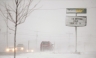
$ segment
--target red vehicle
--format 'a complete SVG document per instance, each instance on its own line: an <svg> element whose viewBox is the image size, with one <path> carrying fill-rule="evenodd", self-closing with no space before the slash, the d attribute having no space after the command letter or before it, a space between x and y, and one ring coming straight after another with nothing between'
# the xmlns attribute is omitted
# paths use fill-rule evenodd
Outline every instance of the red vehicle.
<svg viewBox="0 0 96 58"><path fill-rule="evenodd" d="M48 50L52 50L53 48L53 46L50 41L42 41L40 45L40 50L43 51Z"/></svg>

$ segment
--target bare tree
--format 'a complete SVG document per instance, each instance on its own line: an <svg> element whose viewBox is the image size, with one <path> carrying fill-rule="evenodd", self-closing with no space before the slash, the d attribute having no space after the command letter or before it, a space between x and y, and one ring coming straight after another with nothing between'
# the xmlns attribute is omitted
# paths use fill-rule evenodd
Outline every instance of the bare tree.
<svg viewBox="0 0 96 58"><path fill-rule="evenodd" d="M3 18L4 18L8 28L9 28L9 29L14 31L14 58L16 58L16 48L15 50L16 46L16 38L17 30L17 26L25 22L25 21L29 14L33 12L35 9L34 8L39 4L40 0L34 5L31 6L33 6L30 10L29 8L33 1L34 0L12 0L13 5L9 5L8 3L4 3L4 5L0 5L5 9L0 9L0 12ZM8 20L14 24L14 29L10 28L8 25L6 20ZM7 15L7 17L4 13L6 10ZM4 10L5 10L5 11L4 12Z"/></svg>

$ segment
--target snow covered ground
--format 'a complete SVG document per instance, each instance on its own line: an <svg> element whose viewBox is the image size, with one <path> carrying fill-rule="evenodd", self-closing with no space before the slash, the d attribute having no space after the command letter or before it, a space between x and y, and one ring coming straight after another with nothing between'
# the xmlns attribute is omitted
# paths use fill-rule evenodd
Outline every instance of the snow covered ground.
<svg viewBox="0 0 96 58"><path fill-rule="evenodd" d="M96 58L96 54L87 54L89 53L85 54L84 53L80 54L75 54L69 53L55 52L51 52L48 51L44 52L40 52L28 53L17 55L16 58ZM6 55L8 56L3 55L1 56L0 57L1 58L14 58L13 55Z"/></svg>

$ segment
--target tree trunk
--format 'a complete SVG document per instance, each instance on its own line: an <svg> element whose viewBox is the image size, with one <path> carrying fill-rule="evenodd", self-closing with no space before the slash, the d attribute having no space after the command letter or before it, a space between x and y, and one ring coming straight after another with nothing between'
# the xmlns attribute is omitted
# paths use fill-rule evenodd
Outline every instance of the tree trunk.
<svg viewBox="0 0 96 58"><path fill-rule="evenodd" d="M16 58L16 39L17 29L17 25L16 23L15 28L14 39L14 58Z"/></svg>

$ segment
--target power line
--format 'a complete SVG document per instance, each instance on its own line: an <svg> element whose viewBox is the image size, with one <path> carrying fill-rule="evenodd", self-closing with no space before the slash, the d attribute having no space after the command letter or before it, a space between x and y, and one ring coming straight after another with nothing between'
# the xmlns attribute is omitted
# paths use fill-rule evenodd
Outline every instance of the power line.
<svg viewBox="0 0 96 58"><path fill-rule="evenodd" d="M92 0L46 0L48 1L92 1ZM45 0L43 0L45 1L47 1ZM96 0L93 0L94 1Z"/></svg>
<svg viewBox="0 0 96 58"><path fill-rule="evenodd" d="M33 9L36 10L58 10L67 9L65 8L57 8L53 9ZM75 8L82 8L91 9L96 8L96 7L72 7ZM69 6L68 8L70 8Z"/></svg>

